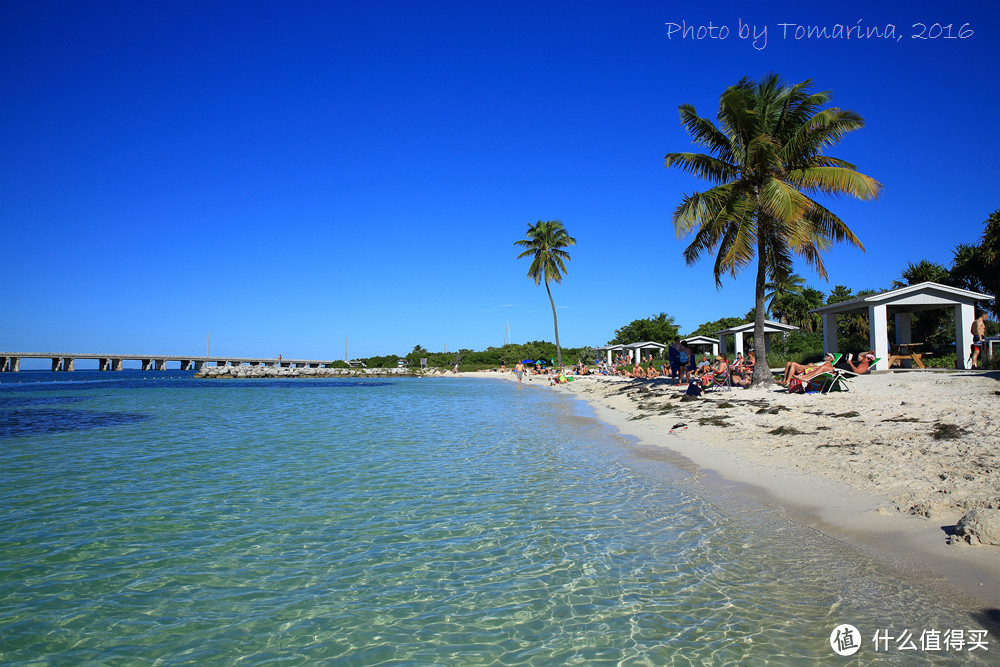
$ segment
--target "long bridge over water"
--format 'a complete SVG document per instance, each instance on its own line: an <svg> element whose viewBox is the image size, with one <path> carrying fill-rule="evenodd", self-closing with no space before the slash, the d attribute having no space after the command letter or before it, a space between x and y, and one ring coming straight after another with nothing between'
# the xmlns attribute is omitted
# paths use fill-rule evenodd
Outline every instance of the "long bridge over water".
<svg viewBox="0 0 1000 667"><path fill-rule="evenodd" d="M276 366L293 368L311 368L332 367L336 360L310 360L294 359L225 357L210 356L126 354L85 354L0 352L0 372L20 372L20 360L25 359L51 359L51 371L73 371L76 360L98 360L98 371L123 371L125 361L136 361L141 363L142 370L167 370L166 366L168 362L179 362L181 370L198 371L209 365L224 366Z"/></svg>

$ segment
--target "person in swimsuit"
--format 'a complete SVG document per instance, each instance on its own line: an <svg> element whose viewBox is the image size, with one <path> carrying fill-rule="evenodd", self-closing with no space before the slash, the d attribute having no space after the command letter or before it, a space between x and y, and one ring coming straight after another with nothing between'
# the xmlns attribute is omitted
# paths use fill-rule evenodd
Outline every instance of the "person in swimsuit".
<svg viewBox="0 0 1000 667"><path fill-rule="evenodd" d="M849 359L842 360L839 365L845 366L852 372L856 374L863 374L867 372L871 364L876 358L874 350L870 350L859 355L859 363L856 365Z"/></svg>
<svg viewBox="0 0 1000 667"><path fill-rule="evenodd" d="M795 362L788 362L786 365L783 380L778 382L786 387L793 376L794 377L804 382L826 372L830 372L834 370L833 362L834 356L828 353L825 357L823 362L819 364L799 364Z"/></svg>
<svg viewBox="0 0 1000 667"><path fill-rule="evenodd" d="M983 347L985 346L986 328L985 324L987 317L986 312L981 312L977 318L972 324L971 331L973 338L971 357L971 368L976 368L978 359Z"/></svg>

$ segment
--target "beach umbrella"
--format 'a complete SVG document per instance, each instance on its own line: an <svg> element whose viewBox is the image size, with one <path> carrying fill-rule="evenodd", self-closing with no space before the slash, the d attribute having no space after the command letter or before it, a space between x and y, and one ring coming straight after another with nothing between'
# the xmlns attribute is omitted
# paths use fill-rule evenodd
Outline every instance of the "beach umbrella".
<svg viewBox="0 0 1000 667"><path fill-rule="evenodd" d="M545 360L538 360L536 363L543 366L547 363L546 362Z"/></svg>
<svg viewBox="0 0 1000 667"><path fill-rule="evenodd" d="M529 360L523 360L519 363L526 364L532 364L536 363L532 360L528 359Z"/></svg>

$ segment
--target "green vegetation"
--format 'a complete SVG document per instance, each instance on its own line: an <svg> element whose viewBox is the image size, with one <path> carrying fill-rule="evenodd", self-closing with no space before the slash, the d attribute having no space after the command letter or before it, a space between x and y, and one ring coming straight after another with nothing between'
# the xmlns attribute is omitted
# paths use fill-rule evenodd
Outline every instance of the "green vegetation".
<svg viewBox="0 0 1000 667"><path fill-rule="evenodd" d="M562 249L576 244L576 240L568 234L560 220L539 221L534 225L528 225L527 238L515 242L515 245L526 248L517 258L531 257L532 261L527 274L537 285L544 280L545 287L550 301L553 317L557 364L562 367L562 355L559 340L556 309L549 285L550 282L561 283L563 275L566 271L565 262L570 260L570 254Z"/></svg>
<svg viewBox="0 0 1000 667"><path fill-rule="evenodd" d="M865 124L860 114L837 108L820 109L830 98L829 92L809 93L813 83L808 80L790 87L772 73L757 83L745 78L721 94L717 116L721 129L687 105L680 106L681 121L696 142L712 154L668 153L665 158L666 167L675 166L715 184L711 189L686 195L674 213L673 222L679 238L694 233L694 238L683 254L689 265L709 253L715 254L714 276L719 286L724 272L734 277L757 259L754 349L759 353L753 381L757 385L772 383L764 348L765 290L768 277L773 282L791 271L793 254L798 256L825 278L826 274L820 255L836 241L844 241L863 249L861 242L845 223L811 196L848 194L863 200L876 199L882 186L875 180L856 171L855 165L826 155L822 152Z"/></svg>
<svg viewBox="0 0 1000 667"><path fill-rule="evenodd" d="M481 351L461 349L456 352L429 352L424 346L416 345L410 353L401 357L397 355L379 356L361 359L370 368L395 368L400 358L405 359L410 369L419 369L421 357L427 359L427 367L444 368L453 368L457 362L461 370L475 371L483 369L499 368L502 360L510 369L519 361L528 359L545 361L546 365L551 365L556 358L556 345L547 341L533 341L522 344L511 344L500 347L491 347ZM575 363L582 361L589 364L593 362L597 352L591 347L562 349L568 363Z"/></svg>
<svg viewBox="0 0 1000 667"><path fill-rule="evenodd" d="M615 331L615 336L608 344L626 344L645 342L657 342L668 345L672 343L674 338L679 335L679 329L671 316L663 312L649 318L635 320Z"/></svg>

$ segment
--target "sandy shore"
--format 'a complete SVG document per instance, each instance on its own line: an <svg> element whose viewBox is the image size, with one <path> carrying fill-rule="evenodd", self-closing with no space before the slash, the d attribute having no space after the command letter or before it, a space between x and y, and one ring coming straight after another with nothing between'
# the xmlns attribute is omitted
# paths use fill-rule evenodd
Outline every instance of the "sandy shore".
<svg viewBox="0 0 1000 667"><path fill-rule="evenodd" d="M964 544L949 537L953 525L972 507L1000 508L1000 373L899 372L875 374L854 380L850 393L791 395L776 385L773 390L712 391L700 398L685 399L682 390L666 381L632 381L591 375L550 389L546 376L534 376L525 386L567 392L587 401L601 420L638 439L640 446L669 449L677 463L702 473L707 484L715 477L745 485L748 491L778 506L793 520L873 551L912 573L919 571L927 578L942 577L995 610L1000 609L1000 547ZM468 377L514 377L497 373L467 373Z"/></svg>

